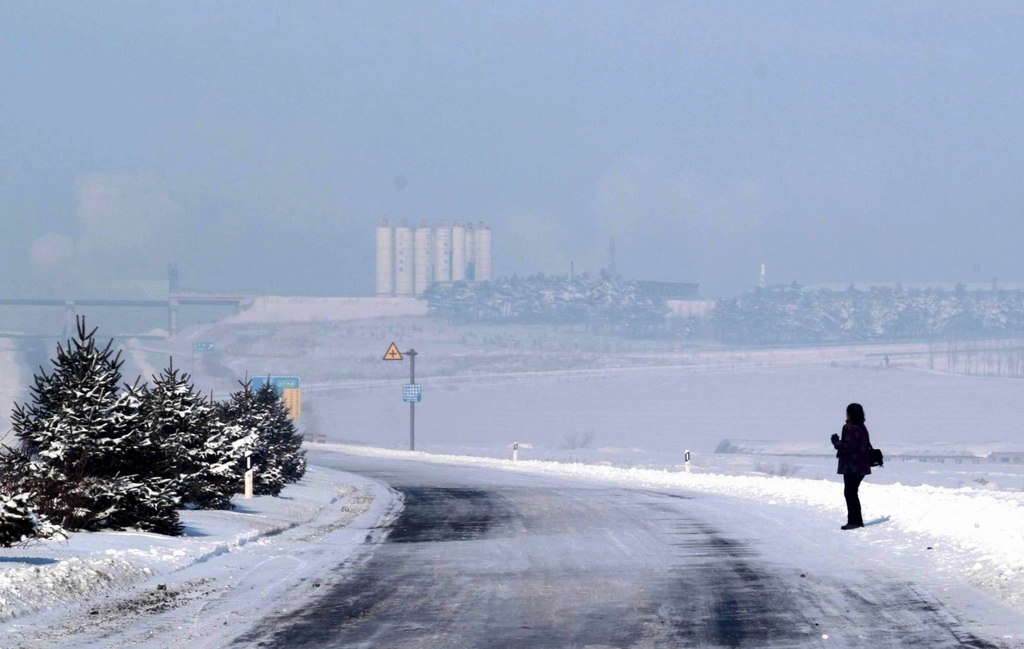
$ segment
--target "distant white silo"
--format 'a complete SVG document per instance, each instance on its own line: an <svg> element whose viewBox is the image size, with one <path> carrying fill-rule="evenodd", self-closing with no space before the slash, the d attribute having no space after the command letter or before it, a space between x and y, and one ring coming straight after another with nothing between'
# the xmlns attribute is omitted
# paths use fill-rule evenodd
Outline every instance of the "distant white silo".
<svg viewBox="0 0 1024 649"><path fill-rule="evenodd" d="M433 231L424 219L415 231L414 238L414 293L418 295L422 294L432 281L432 259L431 255Z"/></svg>
<svg viewBox="0 0 1024 649"><path fill-rule="evenodd" d="M481 222L476 231L475 237L476 249L476 281L490 281L492 278L492 230Z"/></svg>
<svg viewBox="0 0 1024 649"><path fill-rule="evenodd" d="M475 244L475 231L472 224L468 224L465 233L465 246L466 278L471 281L476 281L475 260L476 253Z"/></svg>
<svg viewBox="0 0 1024 649"><path fill-rule="evenodd" d="M434 231L434 238L433 255L434 259L433 270L433 277L435 282L447 283L451 281L451 231L442 219Z"/></svg>
<svg viewBox="0 0 1024 649"><path fill-rule="evenodd" d="M451 230L451 280L454 282L465 280L466 276L465 239L466 232L465 228L456 221L454 221Z"/></svg>
<svg viewBox="0 0 1024 649"><path fill-rule="evenodd" d="M414 259L413 230L404 220L401 225L395 228L395 295L408 296L413 295L413 269Z"/></svg>
<svg viewBox="0 0 1024 649"><path fill-rule="evenodd" d="M394 289L393 283L394 279L393 274L394 263L393 250L393 232L387 220L382 220L376 231L377 252L376 267L376 293L380 296L387 296L392 294Z"/></svg>

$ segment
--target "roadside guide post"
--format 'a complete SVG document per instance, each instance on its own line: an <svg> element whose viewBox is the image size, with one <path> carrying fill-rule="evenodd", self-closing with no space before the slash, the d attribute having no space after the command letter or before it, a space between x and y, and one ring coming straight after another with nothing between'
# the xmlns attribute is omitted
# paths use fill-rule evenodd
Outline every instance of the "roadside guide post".
<svg viewBox="0 0 1024 649"><path fill-rule="evenodd" d="M513 445L513 455L512 459L513 461L517 461L518 457L518 453L519 445L516 441Z"/></svg>
<svg viewBox="0 0 1024 649"><path fill-rule="evenodd" d="M246 454L247 470L245 473L245 485L244 498L249 499L253 498L254 485L253 487L254 479L254 473L251 462L251 454Z"/></svg>
<svg viewBox="0 0 1024 649"><path fill-rule="evenodd" d="M691 469L690 464L690 451L685 449L684 458L684 466L686 473L690 473Z"/></svg>

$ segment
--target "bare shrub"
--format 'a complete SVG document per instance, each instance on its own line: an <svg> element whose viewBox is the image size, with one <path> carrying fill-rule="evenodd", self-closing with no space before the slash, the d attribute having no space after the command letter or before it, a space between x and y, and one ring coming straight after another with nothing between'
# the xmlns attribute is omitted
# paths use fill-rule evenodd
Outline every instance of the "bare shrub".
<svg viewBox="0 0 1024 649"><path fill-rule="evenodd" d="M779 464L762 462L761 460L755 460L753 467L754 471L772 476L787 477L794 475L799 471L800 467L788 462L783 462Z"/></svg>
<svg viewBox="0 0 1024 649"><path fill-rule="evenodd" d="M594 436L592 432L581 433L573 432L566 435L563 441L562 447L569 450L584 449L588 447L592 441Z"/></svg>

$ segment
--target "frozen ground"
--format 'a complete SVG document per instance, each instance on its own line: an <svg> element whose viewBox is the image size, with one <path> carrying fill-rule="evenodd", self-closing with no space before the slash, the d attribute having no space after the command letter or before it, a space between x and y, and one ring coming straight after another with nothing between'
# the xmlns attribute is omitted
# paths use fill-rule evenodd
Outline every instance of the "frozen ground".
<svg viewBox="0 0 1024 649"><path fill-rule="evenodd" d="M125 377L150 373L173 353L176 365L195 369L198 387L225 395L245 373L301 374L304 392L303 429L332 443L315 448L555 475L660 489L691 489L763 504L827 549L836 524L842 519L843 503L827 438L840 427L846 402L863 402L874 442L890 457L863 486L865 513L877 523L859 541L892 560L907 580L928 579L942 592L984 593L1022 611L1024 466L920 462L896 456L1020 449L1020 379L963 376L933 370L926 345L832 347L815 349L726 350L661 347L541 328L449 329L425 318L414 318L294 324L217 324L191 329L172 341L129 341ZM72 536L71 542L0 551L0 637L27 647L56 646L102 620L128 624L136 641L164 647L153 639L200 610L222 611L227 622L221 640L243 629L248 608L271 609L271 597L341 560L389 510L394 494L374 483L317 469L308 481L285 494L292 500L255 499L239 513L185 512L191 535L178 539L123 533ZM424 401L417 406L417 449L460 457L406 456L409 407L401 402L401 385L408 379L408 364L381 361L389 342L418 349L417 376L424 387ZM5 422L14 398L24 398L27 376L12 346L0 347L0 424ZM722 440L761 440L776 454L713 454ZM190 347L195 340L215 341L217 352L191 358ZM265 566L270 584L264 593L249 574L255 566ZM996 603L980 605L979 615L1004 620ZM692 474L681 473L683 451L692 451ZM519 441L521 463L510 464L511 443ZM323 538L337 545L329 552L313 541ZM1011 630L1005 646L1024 646ZM880 353L892 353L894 361L885 368ZM370 510L367 493L380 496Z"/></svg>
<svg viewBox="0 0 1024 649"><path fill-rule="evenodd" d="M447 431L464 431L469 440L499 435L508 439L558 447L565 432L591 433L598 445L647 447L677 453L685 447L709 453L724 438L779 440L807 446L807 450L828 451L830 435L841 430L846 404L853 400L865 404L874 443L899 450L957 443L984 452L1000 440L1018 439L1022 431L1016 412L1007 407L1024 389L1020 381L932 374L913 370L888 370L810 364L734 369L676 367L560 373L524 377L467 378L431 383L424 379L425 400L421 405L423 440L444 440ZM395 389L389 386L377 400L376 391L366 390L358 402L346 404L357 430L372 430L389 410L404 416L400 403L394 404Z"/></svg>
<svg viewBox="0 0 1024 649"><path fill-rule="evenodd" d="M178 539L131 533L75 534L68 543L0 550L0 645L7 647L122 646L164 647L184 642L197 647L219 647L246 630L254 620L289 612L316 591L320 579L345 579L336 569L382 520L394 515L393 493L381 484L318 467L303 484L288 487L282 499L260 498L243 503L245 509L237 513L187 512L188 535ZM585 464L446 456L366 447L311 444L312 455L323 460L339 453L435 464L440 468L472 467L493 474L497 485L500 473L536 475L669 493L698 492L722 497L719 507L760 513L754 517L721 511L722 520L743 519L746 534L763 538L759 548L766 561L789 559L785 535L792 534L821 555L804 558L817 574L845 570L851 551L884 565L886 574L924 588L951 606L964 624L996 634L998 647L1024 647L1019 623L1024 613L1024 495L967 488L865 484L861 493L869 526L852 534L838 531L844 512L840 485L822 480L773 476L736 476L709 472L697 466L694 471L633 469Z"/></svg>
<svg viewBox="0 0 1024 649"><path fill-rule="evenodd" d="M776 451L798 455L830 455L829 436L840 428L846 403L857 400L865 405L873 441L891 457L902 454L969 453L983 456L995 450L1024 450L1019 413L1014 407L1024 389L1022 379L978 377L937 371L946 355L939 344L863 345L806 348L730 350L692 347L679 342L624 340L547 327L451 327L431 318L395 317L351 320L280 323L218 323L189 330L173 341L130 341L126 376L164 366L172 353L178 366L194 367L199 388L224 396L247 374L285 374L302 376L304 414L301 424L310 435L327 435L329 439L398 448L407 447L407 407L400 400L401 385L408 380L409 362L386 362L381 359L390 342L418 349L417 378L424 388L424 401L417 406L419 447L426 450L490 455L514 442L532 444L537 458L580 458L619 465L672 466L687 448L706 460L722 440L767 440ZM906 467L907 479L946 485L985 479L1009 490L1024 487L1013 468L999 467L993 480L987 467ZM215 353L191 355L190 345L198 340L215 342ZM813 460L798 460L803 475L818 471ZM298 305L292 312L295 319L324 315L317 311L306 314ZM588 438L587 448L566 449ZM783 460L761 462L762 470Z"/></svg>

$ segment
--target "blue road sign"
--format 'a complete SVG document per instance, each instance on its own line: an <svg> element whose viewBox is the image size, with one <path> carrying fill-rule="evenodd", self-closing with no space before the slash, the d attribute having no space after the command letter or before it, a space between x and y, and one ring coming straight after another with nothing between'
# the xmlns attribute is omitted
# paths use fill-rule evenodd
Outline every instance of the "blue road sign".
<svg viewBox="0 0 1024 649"><path fill-rule="evenodd" d="M269 378L270 382L276 389L280 396L285 388L300 388L300 376L275 376L271 375ZM251 380L251 384L253 391L257 390L267 382L268 378L266 375L254 375Z"/></svg>
<svg viewBox="0 0 1024 649"><path fill-rule="evenodd" d="M214 351L214 342L210 341L200 341L194 343L194 350L197 352L210 352Z"/></svg>
<svg viewBox="0 0 1024 649"><path fill-rule="evenodd" d="M422 386L419 384L405 384L403 387L403 401L411 403L420 402L422 399Z"/></svg>

